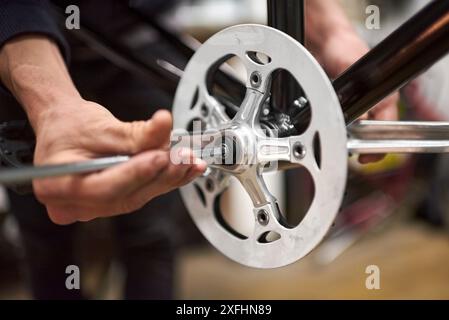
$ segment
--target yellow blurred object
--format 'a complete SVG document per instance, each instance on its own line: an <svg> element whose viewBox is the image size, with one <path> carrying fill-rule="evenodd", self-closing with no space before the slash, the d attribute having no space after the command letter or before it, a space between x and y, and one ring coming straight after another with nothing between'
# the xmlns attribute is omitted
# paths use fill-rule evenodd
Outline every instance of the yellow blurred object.
<svg viewBox="0 0 449 320"><path fill-rule="evenodd" d="M410 155L404 154L387 154L383 160L374 163L362 164L358 163L358 155L354 155L349 158L349 168L360 173L369 175L381 173L390 171L395 170L399 168L405 164L409 156Z"/></svg>

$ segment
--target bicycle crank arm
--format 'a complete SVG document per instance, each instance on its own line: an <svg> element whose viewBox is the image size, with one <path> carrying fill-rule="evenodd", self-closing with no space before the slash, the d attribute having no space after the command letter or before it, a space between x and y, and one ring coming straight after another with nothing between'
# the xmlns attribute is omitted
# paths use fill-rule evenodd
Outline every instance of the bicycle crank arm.
<svg viewBox="0 0 449 320"><path fill-rule="evenodd" d="M349 153L362 154L393 153L449 153L449 122L383 121L361 120L348 127L349 138L347 144Z"/></svg>

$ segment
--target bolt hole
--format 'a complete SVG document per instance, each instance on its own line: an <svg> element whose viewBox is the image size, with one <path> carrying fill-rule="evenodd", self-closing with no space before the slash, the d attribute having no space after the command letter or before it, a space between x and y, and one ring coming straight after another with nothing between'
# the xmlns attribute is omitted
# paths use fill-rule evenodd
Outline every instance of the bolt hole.
<svg viewBox="0 0 449 320"><path fill-rule="evenodd" d="M206 178L206 182L205 184L206 190L209 192L213 192L215 188L214 181L212 179L208 178L207 180Z"/></svg>
<svg viewBox="0 0 449 320"><path fill-rule="evenodd" d="M207 117L209 114L209 110L206 105L202 105L201 108L201 114L203 117Z"/></svg>
<svg viewBox="0 0 449 320"><path fill-rule="evenodd" d="M264 210L260 210L257 215L257 220L260 225L265 226L267 225L269 221L269 217L267 212Z"/></svg>
<svg viewBox="0 0 449 320"><path fill-rule="evenodd" d="M295 143L293 147L293 154L296 159L302 159L304 158L306 154L306 150L303 144L299 143Z"/></svg>
<svg viewBox="0 0 449 320"><path fill-rule="evenodd" d="M298 142L293 145L293 156L297 159L303 159L306 155L306 148L302 143Z"/></svg>
<svg viewBox="0 0 449 320"><path fill-rule="evenodd" d="M253 72L250 79L252 86L257 87L259 87L261 83L261 79L262 77L259 72Z"/></svg>

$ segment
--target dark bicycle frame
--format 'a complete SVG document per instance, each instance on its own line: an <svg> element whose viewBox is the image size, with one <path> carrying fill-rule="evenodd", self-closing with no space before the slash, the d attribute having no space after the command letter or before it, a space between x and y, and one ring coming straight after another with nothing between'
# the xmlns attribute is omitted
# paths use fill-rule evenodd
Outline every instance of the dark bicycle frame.
<svg viewBox="0 0 449 320"><path fill-rule="evenodd" d="M333 81L333 85L338 96L347 125L351 123L386 97L429 68L449 51L449 1L434 0L416 14ZM171 70L170 64L163 64L165 57L140 57L129 48L110 35L101 34L85 22L80 29L73 32L75 36L83 40L94 49L116 64L149 80L169 94L174 95L180 76ZM304 0L267 0L268 25L287 33L304 45ZM130 13L157 31L171 46L178 53L188 60L194 53L194 49L182 36L169 31L152 18L147 16L136 8L130 7ZM230 95L243 96L246 88L230 74L220 73L217 81ZM288 79L281 79L281 85L273 90L280 90L279 94L286 99L297 97L298 93Z"/></svg>

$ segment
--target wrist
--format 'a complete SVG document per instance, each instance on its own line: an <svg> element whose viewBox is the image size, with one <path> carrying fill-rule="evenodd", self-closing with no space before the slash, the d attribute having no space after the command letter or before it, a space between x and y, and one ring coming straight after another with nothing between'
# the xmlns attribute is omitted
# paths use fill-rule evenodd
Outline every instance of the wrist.
<svg viewBox="0 0 449 320"><path fill-rule="evenodd" d="M66 100L71 99L81 99L81 98L72 81L58 47L52 40L44 36L31 34L16 37L8 41L0 50L0 76L2 81L15 97L25 110L27 114L31 124L35 130L42 116L53 109L60 109L62 105L67 105Z"/></svg>
<svg viewBox="0 0 449 320"><path fill-rule="evenodd" d="M322 64L327 64L340 59L335 59L335 55L346 55L344 48L346 47L349 55L353 55L354 50L367 52L367 45L360 38L352 24L347 17L344 11L338 1L318 0L308 0L306 3L306 21L308 28L306 28L307 47ZM337 51L334 55L333 51Z"/></svg>
<svg viewBox="0 0 449 320"><path fill-rule="evenodd" d="M59 81L58 77L41 67L32 65L20 65L9 71L9 76L10 80L9 87L12 92L24 109L34 130L37 131L43 120L47 118L49 114L54 114L62 110L63 106L70 105L66 102L73 100L83 100L71 82Z"/></svg>

